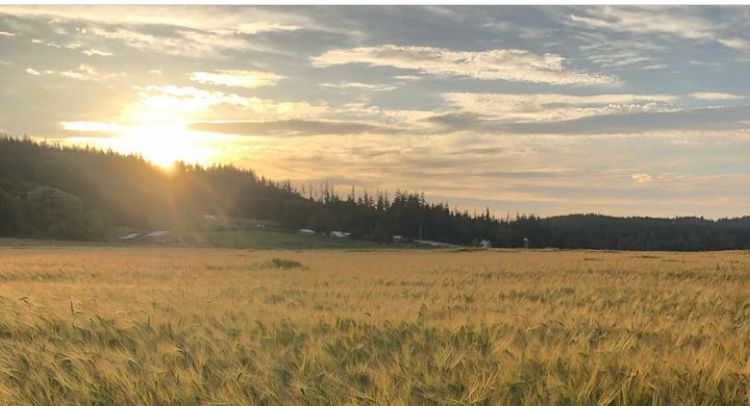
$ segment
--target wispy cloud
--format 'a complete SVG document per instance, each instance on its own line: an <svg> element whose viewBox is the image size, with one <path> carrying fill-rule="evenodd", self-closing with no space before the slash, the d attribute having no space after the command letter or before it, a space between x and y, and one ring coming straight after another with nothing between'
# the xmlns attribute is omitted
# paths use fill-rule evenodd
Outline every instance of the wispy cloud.
<svg viewBox="0 0 750 406"><path fill-rule="evenodd" d="M728 47L743 51L750 51L750 40L744 38L736 37L729 37L727 38L718 38L718 42Z"/></svg>
<svg viewBox="0 0 750 406"><path fill-rule="evenodd" d="M192 129L200 131L226 133L240 135L269 136L303 136L326 135L384 134L393 133L394 129L358 122L307 120L281 120L277 121L253 122L203 122L191 124Z"/></svg>
<svg viewBox="0 0 750 406"><path fill-rule="evenodd" d="M247 50L253 47L252 43L241 37L220 33L190 30L178 30L168 34L156 35L133 29L119 28L97 28L90 29L91 33L104 39L118 41L123 44L136 49L152 51L169 55L188 57L193 58L211 56L221 56L224 50Z"/></svg>
<svg viewBox="0 0 750 406"><path fill-rule="evenodd" d="M745 96L736 94L719 92L696 92L689 95L691 98L699 100L717 101L734 100L740 100L746 98Z"/></svg>
<svg viewBox="0 0 750 406"><path fill-rule="evenodd" d="M192 7L112 5L108 6L96 5L36 6L32 7L7 5L0 8L0 14L12 15L17 18L30 18L48 21L65 21L88 22L100 24L139 26L149 25L182 27L202 31L220 31L229 32L228 27L233 27L232 32L250 34L256 34L264 32L297 30L313 24L306 16L290 13L277 12L269 9L258 9L236 8L232 13L221 7Z"/></svg>
<svg viewBox="0 0 750 406"><path fill-rule="evenodd" d="M637 173L632 175L631 174L631 179L640 184L644 184L651 183L654 181L654 177L647 173Z"/></svg>
<svg viewBox="0 0 750 406"><path fill-rule="evenodd" d="M659 65L665 53L665 47L648 41L639 41L613 38L598 32L594 33L588 32L580 32L577 36L584 44L578 47L582 54L590 61L603 68L620 70L645 69L649 66Z"/></svg>
<svg viewBox="0 0 750 406"><path fill-rule="evenodd" d="M640 7L626 7L605 6L601 7L590 7L582 13L571 13L570 20L574 23L594 29L603 29L613 31L625 32L642 35L647 34L659 34L670 35L686 39L705 42L715 41L727 47L739 50L750 50L750 40L732 34L728 23L713 21L702 16L695 15L696 8L686 7L666 7L662 6Z"/></svg>
<svg viewBox="0 0 750 406"><path fill-rule="evenodd" d="M265 120L298 119L321 116L330 109L326 104L318 104L302 101L295 102L277 101L255 97L248 97L237 94L203 89L192 86L160 85L150 85L139 88L140 99L126 109L123 116L139 117L143 120L159 121L165 118L181 118L185 120L241 120L250 117Z"/></svg>
<svg viewBox="0 0 750 406"><path fill-rule="evenodd" d="M157 85L150 85L140 90L141 98L140 105L147 109L153 109L158 112L181 113L194 113L203 111L213 106L224 104L243 107L248 103L248 99L242 96L216 91L209 91L190 86L183 87L172 85L159 86Z"/></svg>
<svg viewBox="0 0 750 406"><path fill-rule="evenodd" d="M596 85L611 86L619 83L617 78L609 75L588 73L571 70L565 67L565 57L553 54L536 54L529 51L516 49L498 49L483 51L458 51L442 48L419 46L382 45L377 47L365 47L346 49L334 49L311 59L314 66L321 67L344 64L366 64L376 66L389 66L402 69L409 69L440 76L460 76L484 80L504 80L516 82L530 82L560 85Z"/></svg>
<svg viewBox="0 0 750 406"><path fill-rule="evenodd" d="M393 78L395 79L407 81L418 81L424 79L420 76L410 75L398 75Z"/></svg>
<svg viewBox="0 0 750 406"><path fill-rule="evenodd" d="M24 71L31 75L36 76L49 75L84 81L106 81L121 75L120 73L109 73L98 71L90 65L84 64L80 64L78 67L66 70L39 70L32 68L28 68Z"/></svg>
<svg viewBox="0 0 750 406"><path fill-rule="evenodd" d="M461 111L489 117L506 122L536 122L569 120L590 116L641 111L651 111L665 108L677 98L671 95L661 94L600 94L583 96L560 94L545 94L523 93L516 94L500 93L444 93L443 98L454 106L458 107Z"/></svg>
<svg viewBox="0 0 750 406"><path fill-rule="evenodd" d="M239 50L259 49L272 50L250 38L261 34L275 32L288 32L305 29L326 31L325 27L299 13L279 12L269 9L236 8L234 12L229 12L223 7L120 6L70 6L1 6L0 14L23 20L51 22L61 35L77 37L88 42L98 43L93 36L120 43L136 49L153 51L171 55L196 58L221 56L225 50ZM61 24L77 24L75 31L61 28Z"/></svg>
<svg viewBox="0 0 750 406"><path fill-rule="evenodd" d="M239 70L219 70L211 72L195 72L190 75L191 80L202 84L217 85L230 87L253 88L264 86L273 86L285 77L270 72Z"/></svg>
<svg viewBox="0 0 750 406"><path fill-rule="evenodd" d="M382 84L376 84L357 82L339 82L335 83L323 83L319 85L322 87L333 88L337 89L348 90L360 90L381 92L385 91L389 91L397 89L397 86Z"/></svg>
<svg viewBox="0 0 750 406"><path fill-rule="evenodd" d="M230 30L224 29L223 32L228 33L248 34L252 35L265 32L284 31L295 31L305 28L302 26L298 25L268 22L254 22L252 23L243 23ZM218 31L222 33L222 30Z"/></svg>
<svg viewBox="0 0 750 406"><path fill-rule="evenodd" d="M537 123L518 123L507 126L504 130L516 133L532 134L536 133L561 134L613 134L654 132L683 129L738 129L747 128L747 118L750 113L750 106L731 106L688 109L678 109L671 111L637 112L626 114L611 114L585 117L557 122Z"/></svg>
<svg viewBox="0 0 750 406"><path fill-rule="evenodd" d="M658 70L665 69L669 66L665 64L649 64L651 65L646 65L641 67L640 69L643 70Z"/></svg>
<svg viewBox="0 0 750 406"><path fill-rule="evenodd" d="M87 49L80 52L88 56L99 56L106 57L114 55L113 53L105 51L101 51L96 49Z"/></svg>
<svg viewBox="0 0 750 406"><path fill-rule="evenodd" d="M591 28L644 33L659 33L670 34L690 39L711 39L715 30L715 23L709 20L686 13L686 8L668 7L621 7L606 6L602 7L592 7L587 9L585 14L572 13L569 18L574 22Z"/></svg>
<svg viewBox="0 0 750 406"><path fill-rule="evenodd" d="M439 113L423 120L435 125L444 133L466 132L465 133L533 135L580 135L610 137L638 134L651 134L657 137L665 131L684 130L727 130L742 131L748 127L747 118L750 113L750 106L728 106L730 107L678 108L664 110L620 112L587 115L577 118L558 120L548 120L543 112L540 118L532 115L532 119L509 121L504 116L484 115L466 111Z"/></svg>
<svg viewBox="0 0 750 406"><path fill-rule="evenodd" d="M717 62L713 61L711 62L695 60L690 60L687 65L705 67L716 69L721 67L721 64Z"/></svg>
<svg viewBox="0 0 750 406"><path fill-rule="evenodd" d="M120 134L128 128L119 124L106 122L84 121L62 121L60 124L63 129L67 131L82 132L89 132L101 134Z"/></svg>

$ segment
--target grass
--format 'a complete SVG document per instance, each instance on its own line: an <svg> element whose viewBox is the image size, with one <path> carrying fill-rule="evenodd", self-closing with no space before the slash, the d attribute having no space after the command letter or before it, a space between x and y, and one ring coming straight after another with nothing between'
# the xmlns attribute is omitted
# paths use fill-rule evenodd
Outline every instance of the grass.
<svg viewBox="0 0 750 406"><path fill-rule="evenodd" d="M242 266L235 265L225 266L210 264L206 265L206 270L213 271L237 271L242 270L253 271L274 269L279 270L288 270L293 269L304 270L308 269L301 262L282 258L274 258L270 260L262 262L249 263Z"/></svg>
<svg viewBox="0 0 750 406"><path fill-rule="evenodd" d="M286 270L291 269L307 269L302 263L298 261L280 258L273 258L272 260L262 264L262 268L269 269L267 268L276 269L282 269Z"/></svg>
<svg viewBox="0 0 750 406"><path fill-rule="evenodd" d="M750 256L747 252L681 253L494 251L252 251L209 249L27 247L0 251L0 404L192 405L287 404L747 404L750 392Z"/></svg>

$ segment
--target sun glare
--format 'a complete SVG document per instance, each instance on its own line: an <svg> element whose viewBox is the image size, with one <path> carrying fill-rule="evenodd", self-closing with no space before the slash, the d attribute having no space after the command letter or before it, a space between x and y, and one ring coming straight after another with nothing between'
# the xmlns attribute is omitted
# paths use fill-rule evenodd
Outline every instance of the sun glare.
<svg viewBox="0 0 750 406"><path fill-rule="evenodd" d="M95 143L99 147L112 149L120 153L135 154L166 170L171 169L177 161L203 165L210 164L215 154L213 147L219 137L214 134L190 130L191 118L206 109L206 102L191 93L186 95L168 87L164 94L143 96L139 101L126 105L116 123L86 122L65 122L62 127L71 131L108 132L111 136L98 138L94 141L90 138L77 138L76 143L86 144Z"/></svg>
<svg viewBox="0 0 750 406"><path fill-rule="evenodd" d="M98 148L109 149L125 154L136 154L163 169L168 170L172 168L176 162L180 161L188 163L206 165L211 163L215 154L211 144L211 134L191 131L183 124L163 124L159 125L145 125L125 127L114 136L93 139L88 137L73 137L69 139L73 144L88 145L95 144Z"/></svg>
<svg viewBox="0 0 750 406"><path fill-rule="evenodd" d="M167 169L171 168L177 161L205 164L209 162L212 154L210 148L204 145L205 139L200 133L192 132L183 125L157 125L150 126L135 127L127 132L123 141L130 145L131 149L140 153L144 158L161 167Z"/></svg>

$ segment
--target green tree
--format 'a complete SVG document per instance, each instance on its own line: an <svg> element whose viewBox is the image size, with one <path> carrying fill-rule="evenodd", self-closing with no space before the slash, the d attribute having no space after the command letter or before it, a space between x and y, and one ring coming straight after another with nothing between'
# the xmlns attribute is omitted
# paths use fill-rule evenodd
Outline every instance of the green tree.
<svg viewBox="0 0 750 406"><path fill-rule="evenodd" d="M87 212L81 199L70 193L52 187L42 186L34 189L28 193L25 200L27 216L35 229L51 237L60 238L83 239L97 238L105 227L104 220L96 212Z"/></svg>
<svg viewBox="0 0 750 406"><path fill-rule="evenodd" d="M5 191L4 189L0 188L0 235L15 235L21 232L23 221L23 215L20 202L18 198Z"/></svg>

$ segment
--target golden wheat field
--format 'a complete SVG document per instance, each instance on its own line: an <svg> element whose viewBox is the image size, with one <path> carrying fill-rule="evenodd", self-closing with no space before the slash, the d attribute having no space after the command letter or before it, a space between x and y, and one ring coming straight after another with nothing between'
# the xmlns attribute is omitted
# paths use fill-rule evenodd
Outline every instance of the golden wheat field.
<svg viewBox="0 0 750 406"><path fill-rule="evenodd" d="M0 402L4 404L168 405L427 404L747 404L750 394L750 256L747 252L697 253L667 253L556 251L254 251L209 249L32 247L0 249Z"/></svg>

